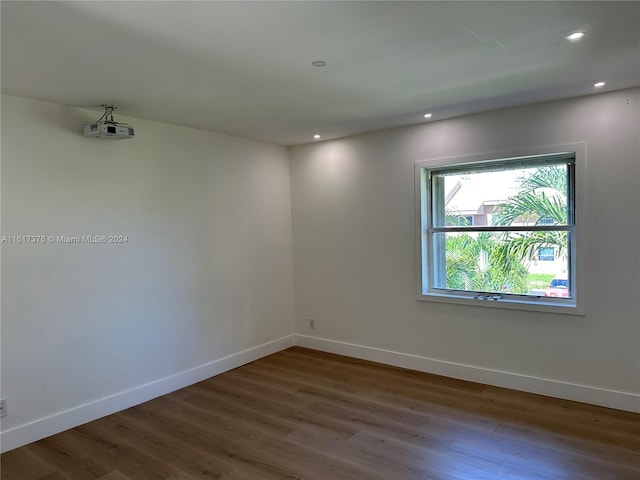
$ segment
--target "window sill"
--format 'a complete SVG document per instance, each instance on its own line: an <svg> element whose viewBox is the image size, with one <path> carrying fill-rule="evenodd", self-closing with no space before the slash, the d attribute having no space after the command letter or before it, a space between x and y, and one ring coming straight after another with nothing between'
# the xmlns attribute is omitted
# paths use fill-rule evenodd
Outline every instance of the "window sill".
<svg viewBox="0 0 640 480"><path fill-rule="evenodd" d="M572 300L563 300L547 297L535 297L519 296L515 298L504 297L497 300L492 300L490 295L483 299L476 299L473 294L465 292L453 292L449 293L431 292L422 294L418 293L418 300L463 305L528 311L559 314L578 315L584 316L586 313L584 307L577 302Z"/></svg>

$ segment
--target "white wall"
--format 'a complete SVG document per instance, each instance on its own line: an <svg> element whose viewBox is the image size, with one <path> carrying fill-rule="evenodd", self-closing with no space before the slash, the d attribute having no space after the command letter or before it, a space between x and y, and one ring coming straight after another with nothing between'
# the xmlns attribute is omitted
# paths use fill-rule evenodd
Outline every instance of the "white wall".
<svg viewBox="0 0 640 480"><path fill-rule="evenodd" d="M299 344L490 383L633 410L640 410L640 100L639 89L634 89L486 113L292 148L291 155L296 331ZM588 221L584 228L588 250L586 266L587 316L576 316L525 312L417 301L413 166L419 160L578 142L586 143ZM307 318L315 317L316 330L309 330Z"/></svg>
<svg viewBox="0 0 640 480"><path fill-rule="evenodd" d="M2 419L2 451L194 382L290 345L295 292L295 332L299 344L426 370L632 410L640 410L640 91L636 89L477 115L292 148L290 163L283 147L127 117L136 128L137 139L105 142L80 136L80 126L100 113L2 95L2 235L128 235L128 244L86 245L2 245L1 397L9 399L9 415ZM587 316L543 314L416 301L413 165L418 160L585 141L588 150ZM308 330L307 318L316 318L316 330Z"/></svg>
<svg viewBox="0 0 640 480"><path fill-rule="evenodd" d="M3 450L114 411L290 345L292 341L293 305L290 190L288 151L284 147L116 115L117 120L133 123L138 137L130 140L113 141L85 138L80 134L82 125L99 117L101 113L9 96L2 96L2 235L128 235L128 244L92 244L2 245L2 397L7 397L9 415L2 419Z"/></svg>

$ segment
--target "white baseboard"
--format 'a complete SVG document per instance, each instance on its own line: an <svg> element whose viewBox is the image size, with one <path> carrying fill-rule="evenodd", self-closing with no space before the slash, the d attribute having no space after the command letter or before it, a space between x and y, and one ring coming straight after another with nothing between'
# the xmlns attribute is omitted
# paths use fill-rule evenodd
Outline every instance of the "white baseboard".
<svg viewBox="0 0 640 480"><path fill-rule="evenodd" d="M459 379L549 396L633 412L640 413L640 395L632 393L623 392L535 377L450 362L414 355L321 338L295 334L295 343L299 346L352 357Z"/></svg>
<svg viewBox="0 0 640 480"><path fill-rule="evenodd" d="M555 397L640 413L640 395L528 376L455 363L392 351L309 336L296 335L285 337L253 347L171 376L107 397L100 399L24 424L11 428L0 433L0 449L2 453L74 427L150 400L285 349L295 344L300 346L440 375Z"/></svg>
<svg viewBox="0 0 640 480"><path fill-rule="evenodd" d="M2 453L74 427L128 408L193 384L290 347L294 344L294 337L290 335L255 347L253 347L193 368L117 394L74 407L47 417L14 427L0 433L0 449Z"/></svg>

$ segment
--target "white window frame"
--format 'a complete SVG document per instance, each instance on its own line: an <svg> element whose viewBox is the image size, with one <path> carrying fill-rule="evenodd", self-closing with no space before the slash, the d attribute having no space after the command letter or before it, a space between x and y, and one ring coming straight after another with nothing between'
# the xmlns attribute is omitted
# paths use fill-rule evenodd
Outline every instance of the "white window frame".
<svg viewBox="0 0 640 480"><path fill-rule="evenodd" d="M586 255L586 245L583 233L587 210L586 197L586 162L585 145L581 143L523 149L515 151L424 160L415 163L415 194L417 273L417 300L497 308L501 308L542 312L581 315L586 313L584 268ZM428 171L452 167L487 163L506 164L513 162L521 163L538 158L548 158L572 155L575 160L573 172L573 182L574 222L570 236L569 255L572 298L561 298L512 294L498 295L456 290L436 289L431 284L434 273L429 257L433 247L429 244L431 235L428 229L432 201Z"/></svg>

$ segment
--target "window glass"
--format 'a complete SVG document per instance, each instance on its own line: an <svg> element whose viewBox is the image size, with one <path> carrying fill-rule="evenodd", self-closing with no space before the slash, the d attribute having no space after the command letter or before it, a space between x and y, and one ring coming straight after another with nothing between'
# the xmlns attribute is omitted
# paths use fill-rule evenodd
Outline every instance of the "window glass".
<svg viewBox="0 0 640 480"><path fill-rule="evenodd" d="M553 247L539 247L538 250L538 260L541 261L554 261L555 259L555 248Z"/></svg>
<svg viewBox="0 0 640 480"><path fill-rule="evenodd" d="M530 303L538 300L549 304L575 306L576 290L574 284L576 259L575 198L575 153L564 153L426 167L421 167L419 192L421 263L420 283L422 295L446 296Z"/></svg>

